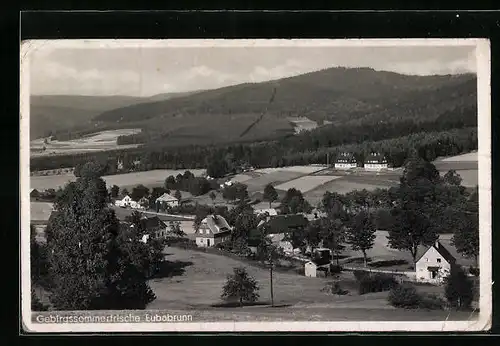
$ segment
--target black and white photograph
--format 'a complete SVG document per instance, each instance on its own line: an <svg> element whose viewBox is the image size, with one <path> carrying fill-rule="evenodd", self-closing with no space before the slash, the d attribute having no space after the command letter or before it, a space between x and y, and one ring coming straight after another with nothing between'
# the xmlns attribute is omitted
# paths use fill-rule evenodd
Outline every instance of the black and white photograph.
<svg viewBox="0 0 500 346"><path fill-rule="evenodd" d="M491 327L491 178L490 49L488 39L246 40L191 40L34 40L22 42L20 103L22 319L25 329L33 332L170 331L196 332L273 331L485 331Z"/></svg>

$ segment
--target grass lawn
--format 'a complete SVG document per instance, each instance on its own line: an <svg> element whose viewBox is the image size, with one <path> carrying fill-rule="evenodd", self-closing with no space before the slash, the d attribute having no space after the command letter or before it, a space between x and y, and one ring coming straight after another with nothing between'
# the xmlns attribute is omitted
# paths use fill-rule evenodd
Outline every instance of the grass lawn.
<svg viewBox="0 0 500 346"><path fill-rule="evenodd" d="M260 287L260 301L268 303L270 299L269 286L269 272L265 269L251 266L234 259L223 256L170 247L165 250L166 257L175 272L172 276L151 280L150 284L158 298L148 306L148 310L167 310L171 313L179 312L192 314L193 320L220 321L247 321L326 320L338 321L361 320L367 321L394 320L436 320L453 319L462 320L470 318L470 312L454 312L449 315L447 311L411 311L394 308L387 303L387 292L358 295L352 273L346 272L341 275L341 287L349 291L348 295L336 296L321 291L332 278L309 278L293 273L273 272L275 307L260 305L240 307L213 307L221 302L220 294L227 275L232 272L233 267L243 265L258 282Z"/></svg>

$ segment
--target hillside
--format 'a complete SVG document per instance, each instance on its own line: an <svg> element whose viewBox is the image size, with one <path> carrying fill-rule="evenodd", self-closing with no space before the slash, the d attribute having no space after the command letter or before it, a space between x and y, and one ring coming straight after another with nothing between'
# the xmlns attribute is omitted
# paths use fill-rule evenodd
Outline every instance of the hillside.
<svg viewBox="0 0 500 346"><path fill-rule="evenodd" d="M74 129L91 128L96 126L96 122L90 121L95 117L107 111L117 108L122 108L130 105L161 100L163 101L176 96L185 96L192 93L171 93L167 94L161 94L146 98L127 96L91 96L69 95L30 95L30 135L31 139L46 137L51 133Z"/></svg>
<svg viewBox="0 0 500 346"><path fill-rule="evenodd" d="M158 141L178 144L196 139L197 143L207 143L261 139L293 133L293 127L287 117L304 116L322 125L325 121L335 124L367 124L381 122L390 122L413 119L417 121L433 120L442 115L461 112L465 109L475 112L476 102L476 77L470 74L453 76L410 76L364 68L357 69L331 68L325 70L268 82L236 85L166 100L132 105L104 112L94 119L101 124L114 127L139 127L146 130L140 141ZM273 103L268 103L275 88L276 93Z"/></svg>

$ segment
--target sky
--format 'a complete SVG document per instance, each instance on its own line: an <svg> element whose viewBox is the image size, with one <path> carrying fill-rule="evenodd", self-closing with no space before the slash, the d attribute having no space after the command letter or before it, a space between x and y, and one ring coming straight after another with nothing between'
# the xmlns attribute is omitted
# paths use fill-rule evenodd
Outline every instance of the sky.
<svg viewBox="0 0 500 346"><path fill-rule="evenodd" d="M414 75L456 74L476 71L475 46L442 46L342 47L258 47L254 46L240 47L150 47L146 48L128 47L72 48L38 47L30 57L30 94L41 95L122 95L147 97L159 94L211 89L248 82L259 82L297 75L330 67L370 67L374 69Z"/></svg>

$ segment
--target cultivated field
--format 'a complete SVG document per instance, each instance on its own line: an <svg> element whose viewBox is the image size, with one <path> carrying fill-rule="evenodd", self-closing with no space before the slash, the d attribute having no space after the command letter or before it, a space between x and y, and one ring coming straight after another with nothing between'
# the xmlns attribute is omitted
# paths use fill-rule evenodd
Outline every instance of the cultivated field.
<svg viewBox="0 0 500 346"><path fill-rule="evenodd" d="M45 138L37 139L30 142L31 156L39 156L63 154L73 154L82 152L110 150L120 148L131 148L139 146L137 145L117 145L117 138L120 136L138 133L142 130L139 129L122 129L118 130L112 130L99 132L82 138L66 141L48 140L47 144L44 143ZM45 146L46 150L42 151L40 150Z"/></svg>
<svg viewBox="0 0 500 346"><path fill-rule="evenodd" d="M340 276L341 287L350 293L344 296L335 296L321 291L330 279L318 278L309 278L293 273L274 272L273 279L274 300L277 307L264 306L238 307L232 308L212 307L213 304L221 303L220 295L227 275L237 266L245 266L250 274L255 277L259 285L260 302L270 302L269 275L268 270L247 265L237 260L223 256L169 247L166 251L166 258L174 272L172 276L151 280L150 284L157 297L147 308L154 310L167 308L170 314L174 311L187 311L195 317L205 320L254 321L320 320L444 320L449 312L441 311L410 311L392 308L387 302L387 292L358 295L352 273L346 272ZM470 318L470 313L453 313L452 319L463 319Z"/></svg>
<svg viewBox="0 0 500 346"><path fill-rule="evenodd" d="M311 174L318 171L328 168L327 166L315 165L309 165L307 166L292 166L284 167L272 168L268 168L256 169L255 172L260 173L268 174L276 172L291 172L300 173L304 175L307 174Z"/></svg>
<svg viewBox="0 0 500 346"><path fill-rule="evenodd" d="M148 186L163 186L166 178L171 175L183 174L186 170L153 170L151 171L138 172L104 176L103 178L109 186L113 185L117 185L121 188L125 188L129 189L140 184ZM30 176L30 187L40 190L62 187L69 182L77 179L73 174L65 174L67 175L45 176ZM196 177L201 175L206 171L201 169L192 169L191 171Z"/></svg>
<svg viewBox="0 0 500 346"><path fill-rule="evenodd" d="M310 176L304 176L284 183L279 185L275 186L276 189L284 190L285 191L291 188L297 189L304 193L314 189L321 185L342 177L334 176L326 176L312 175Z"/></svg>

